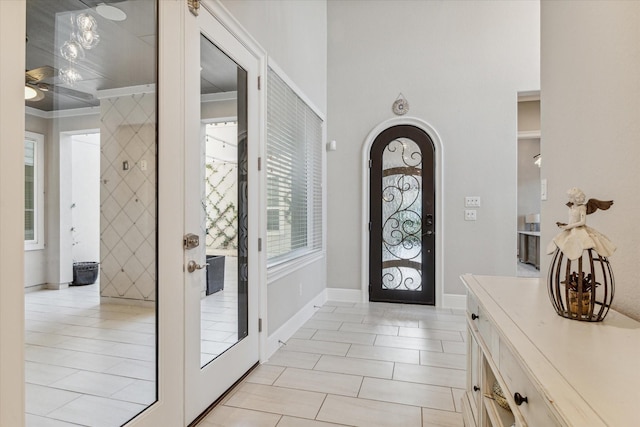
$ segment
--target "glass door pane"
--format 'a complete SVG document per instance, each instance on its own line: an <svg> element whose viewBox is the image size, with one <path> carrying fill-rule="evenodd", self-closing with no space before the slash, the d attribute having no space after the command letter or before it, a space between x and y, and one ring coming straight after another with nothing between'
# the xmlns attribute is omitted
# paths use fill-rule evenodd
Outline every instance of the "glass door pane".
<svg viewBox="0 0 640 427"><path fill-rule="evenodd" d="M202 187L202 225L205 237L206 266L201 303L201 365L204 366L247 335L247 240L246 189L247 185L246 162L246 72L203 35L201 35L201 126L203 130Z"/></svg>
<svg viewBox="0 0 640 427"><path fill-rule="evenodd" d="M406 138L392 140L383 151L382 160L382 227L382 289L413 291L421 291L422 287L422 176L422 157L421 150L415 142Z"/></svg>
<svg viewBox="0 0 640 427"><path fill-rule="evenodd" d="M25 325L26 417L28 426L54 425L121 426L157 400L157 312L157 184L156 87L157 65L157 1L146 0L120 2L27 0L25 98L26 110L25 166L29 169L25 208L29 220L25 227Z"/></svg>

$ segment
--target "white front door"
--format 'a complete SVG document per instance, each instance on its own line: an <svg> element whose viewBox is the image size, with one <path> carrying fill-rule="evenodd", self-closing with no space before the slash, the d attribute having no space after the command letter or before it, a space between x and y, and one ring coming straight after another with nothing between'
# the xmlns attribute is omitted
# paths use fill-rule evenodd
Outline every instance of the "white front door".
<svg viewBox="0 0 640 427"><path fill-rule="evenodd" d="M259 360L258 331L257 241L258 183L258 86L259 61L205 8L201 8L199 16L187 17L185 42L186 60L185 68L187 113L184 170L185 212L184 286L185 294L185 424L190 423L247 372Z"/></svg>

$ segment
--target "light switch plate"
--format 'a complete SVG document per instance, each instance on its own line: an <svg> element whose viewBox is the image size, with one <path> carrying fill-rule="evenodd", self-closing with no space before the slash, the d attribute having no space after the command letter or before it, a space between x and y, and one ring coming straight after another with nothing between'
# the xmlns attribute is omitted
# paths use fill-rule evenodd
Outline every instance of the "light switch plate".
<svg viewBox="0 0 640 427"><path fill-rule="evenodd" d="M541 179L541 200L545 201L546 199L547 201L547 180L545 179Z"/></svg>
<svg viewBox="0 0 640 427"><path fill-rule="evenodd" d="M465 215L465 221L476 221L477 219L477 211L474 209L466 209L464 213Z"/></svg>

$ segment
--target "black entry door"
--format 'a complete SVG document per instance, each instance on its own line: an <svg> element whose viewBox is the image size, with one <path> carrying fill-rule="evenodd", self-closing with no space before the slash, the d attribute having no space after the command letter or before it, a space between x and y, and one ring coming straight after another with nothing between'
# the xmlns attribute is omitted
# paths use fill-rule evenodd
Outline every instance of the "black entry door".
<svg viewBox="0 0 640 427"><path fill-rule="evenodd" d="M370 156L370 301L398 302L435 305L435 220L434 145L429 135L417 127L406 125L389 127L378 135L371 148Z"/></svg>

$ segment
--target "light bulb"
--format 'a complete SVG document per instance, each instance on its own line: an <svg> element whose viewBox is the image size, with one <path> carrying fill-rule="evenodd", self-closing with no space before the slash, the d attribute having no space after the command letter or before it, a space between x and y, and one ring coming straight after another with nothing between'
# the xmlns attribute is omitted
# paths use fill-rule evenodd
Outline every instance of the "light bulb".
<svg viewBox="0 0 640 427"><path fill-rule="evenodd" d="M82 46L77 41L73 40L69 40L64 43L60 50L62 57L71 62L76 62L80 60L84 59L84 50Z"/></svg>
<svg viewBox="0 0 640 427"><path fill-rule="evenodd" d="M78 71L71 67L65 67L60 69L59 75L63 82L72 86L78 81L79 81L83 78L78 72Z"/></svg>
<svg viewBox="0 0 640 427"><path fill-rule="evenodd" d="M95 47L100 41L100 37L98 33L94 30L89 30L85 31L78 31L74 33L72 37L81 45L84 49L89 50Z"/></svg>
<svg viewBox="0 0 640 427"><path fill-rule="evenodd" d="M97 28L97 22L93 16L86 13L82 13L76 16L76 21L78 29L82 32L87 31L95 31Z"/></svg>

